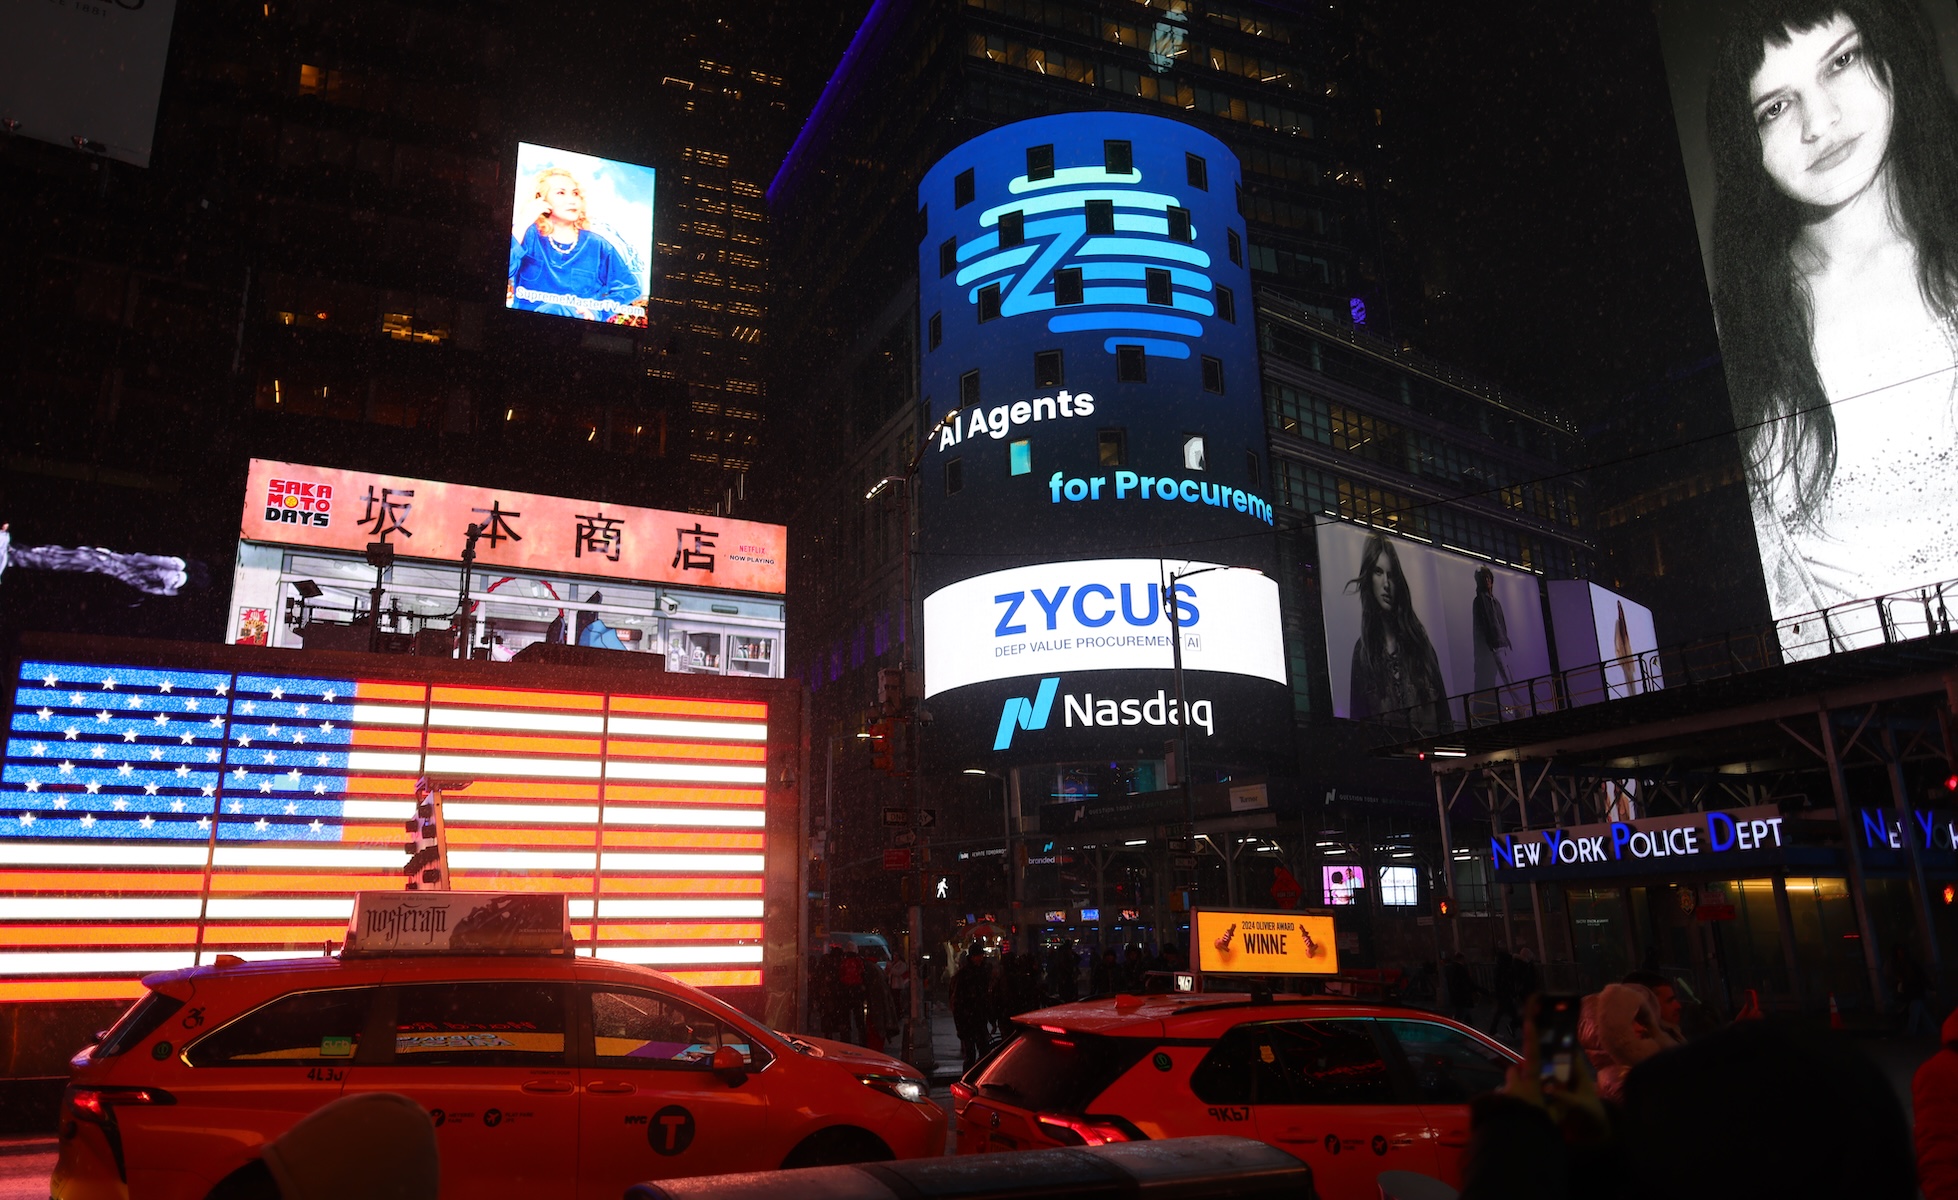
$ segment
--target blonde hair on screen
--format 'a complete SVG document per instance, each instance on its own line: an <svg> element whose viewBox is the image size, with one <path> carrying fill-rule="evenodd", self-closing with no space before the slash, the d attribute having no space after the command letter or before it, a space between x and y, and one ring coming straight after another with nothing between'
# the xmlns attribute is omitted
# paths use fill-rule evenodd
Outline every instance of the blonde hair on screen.
<svg viewBox="0 0 1958 1200"><path fill-rule="evenodd" d="M539 216L535 222L538 233L548 235L552 229L548 208L549 181L554 177L562 177L569 180L573 190L587 205L574 227L580 230L590 230L588 202L578 178L566 169L555 167L542 169L536 176L533 193L533 200L546 203L547 211Z"/></svg>

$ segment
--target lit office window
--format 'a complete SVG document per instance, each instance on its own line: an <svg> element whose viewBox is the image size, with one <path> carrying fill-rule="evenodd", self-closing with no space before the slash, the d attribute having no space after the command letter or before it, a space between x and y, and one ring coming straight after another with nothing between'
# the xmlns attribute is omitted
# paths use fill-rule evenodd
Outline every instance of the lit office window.
<svg viewBox="0 0 1958 1200"><path fill-rule="evenodd" d="M1409 866L1391 866L1380 869L1379 882L1381 902L1384 906L1411 907L1418 905L1418 873L1416 868Z"/></svg>

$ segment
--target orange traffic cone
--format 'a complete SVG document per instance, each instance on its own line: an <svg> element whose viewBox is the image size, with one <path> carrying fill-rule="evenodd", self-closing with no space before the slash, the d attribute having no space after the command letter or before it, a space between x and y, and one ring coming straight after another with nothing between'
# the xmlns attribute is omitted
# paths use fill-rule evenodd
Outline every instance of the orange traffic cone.
<svg viewBox="0 0 1958 1200"><path fill-rule="evenodd" d="M1843 1023L1834 993L1832 991L1829 995L1829 1022L1831 1030L1839 1030L1843 1029Z"/></svg>

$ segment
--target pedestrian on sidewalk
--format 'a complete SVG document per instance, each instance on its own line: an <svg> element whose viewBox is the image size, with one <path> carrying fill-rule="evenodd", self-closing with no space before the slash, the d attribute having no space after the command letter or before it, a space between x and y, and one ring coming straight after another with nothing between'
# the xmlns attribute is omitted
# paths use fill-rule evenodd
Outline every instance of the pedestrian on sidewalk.
<svg viewBox="0 0 1958 1200"><path fill-rule="evenodd" d="M1476 997L1486 991L1475 982L1465 955L1458 950L1448 958L1444 967L1443 980L1447 995L1447 1005L1450 1015L1463 1024L1472 1024Z"/></svg>
<svg viewBox="0 0 1958 1200"><path fill-rule="evenodd" d="M1522 1019L1518 1007L1519 999L1514 956L1506 948L1498 947L1495 951L1495 963L1493 980L1494 1012L1489 1032L1491 1036L1498 1036L1506 1017L1512 1031L1520 1038Z"/></svg>
<svg viewBox="0 0 1958 1200"><path fill-rule="evenodd" d="M955 1029L959 1038L965 1070L970 1070L990 1045L989 1026L992 1019L992 982L986 958L981 950L975 948L970 950L952 980L951 1005Z"/></svg>
<svg viewBox="0 0 1958 1200"><path fill-rule="evenodd" d="M1912 1095L1915 1124L1914 1131L1919 1183L1925 1200L1958 1200L1958 1009L1947 1017L1942 1028L1943 1046L1917 1070L1913 1078Z"/></svg>

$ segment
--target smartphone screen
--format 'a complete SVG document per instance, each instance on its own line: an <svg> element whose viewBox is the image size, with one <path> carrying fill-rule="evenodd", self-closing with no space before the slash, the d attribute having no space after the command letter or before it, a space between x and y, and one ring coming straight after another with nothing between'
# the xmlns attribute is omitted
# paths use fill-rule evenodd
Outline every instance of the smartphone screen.
<svg viewBox="0 0 1958 1200"><path fill-rule="evenodd" d="M1574 1057L1578 1052L1578 1024L1581 1011L1581 997L1569 994L1544 994L1539 997L1536 1019L1542 1083L1567 1088L1572 1081Z"/></svg>

